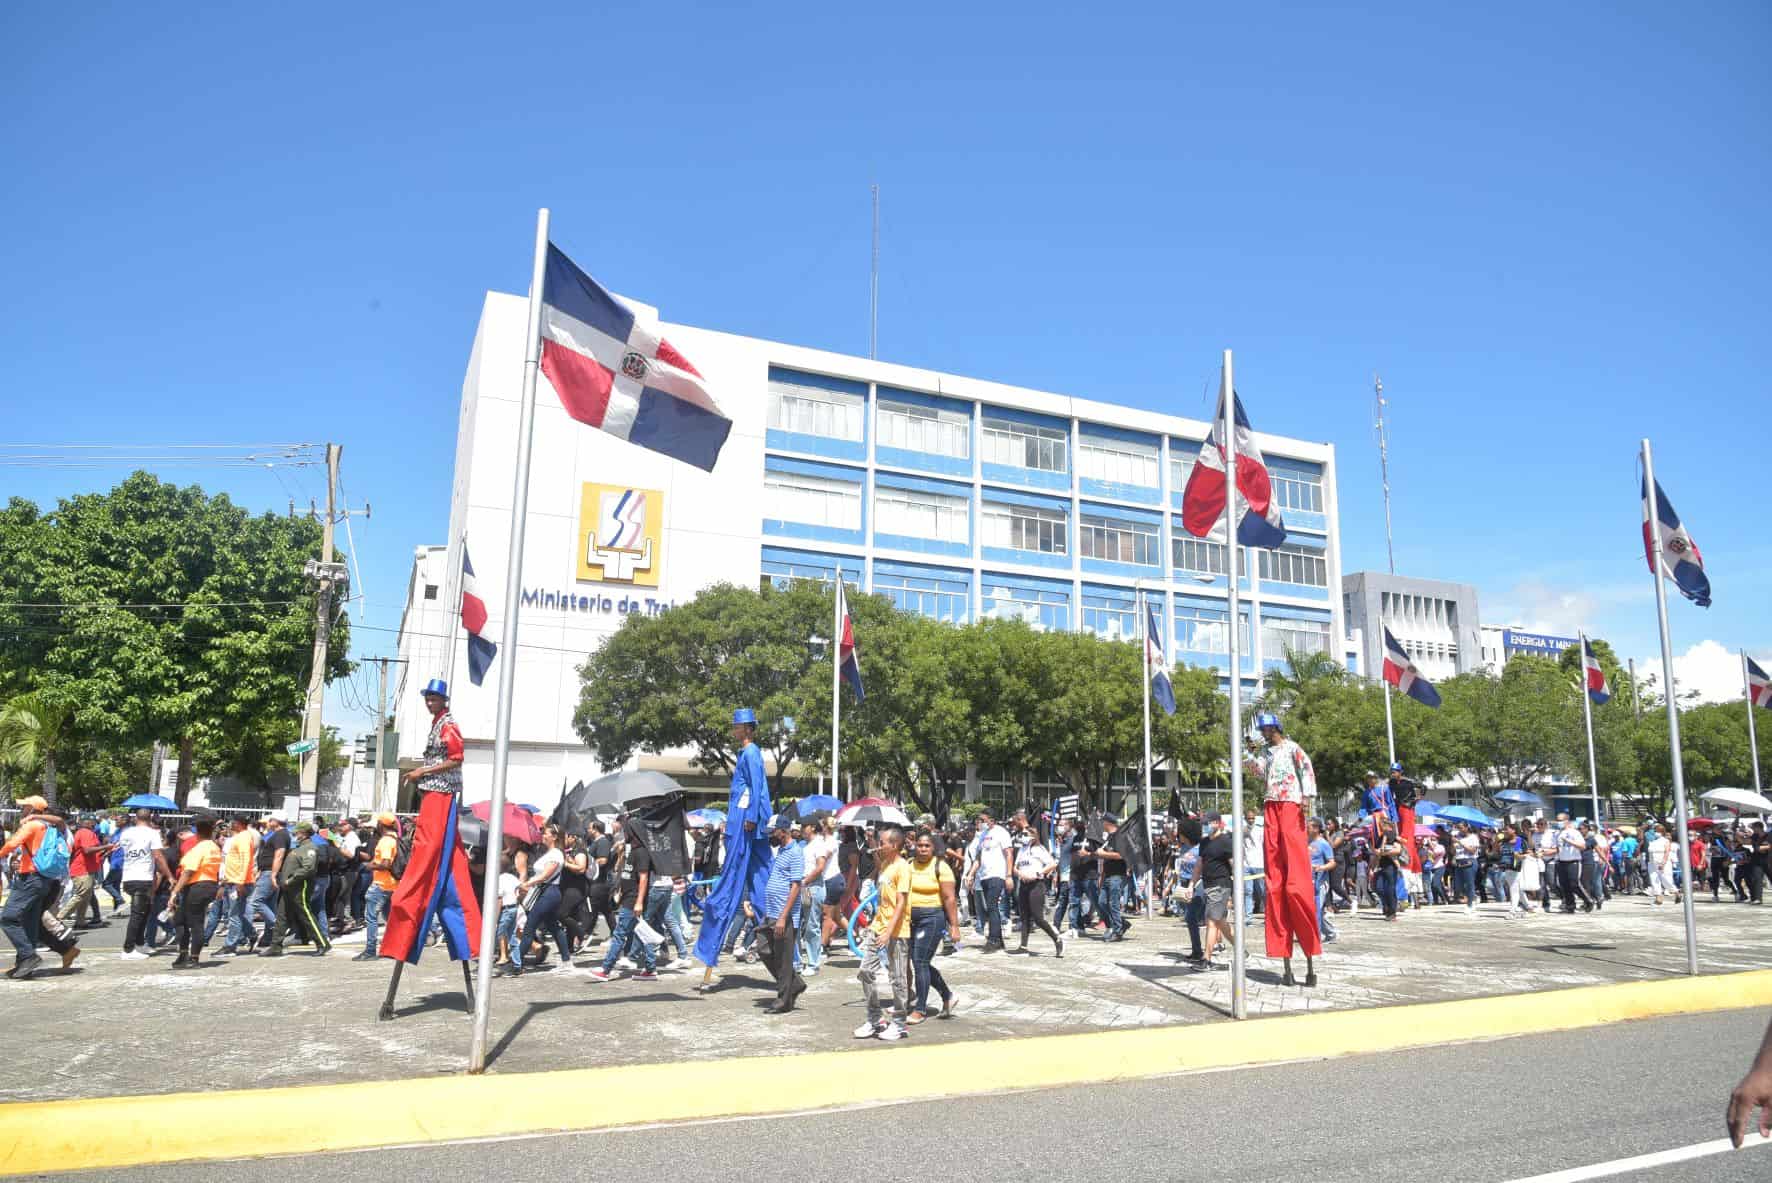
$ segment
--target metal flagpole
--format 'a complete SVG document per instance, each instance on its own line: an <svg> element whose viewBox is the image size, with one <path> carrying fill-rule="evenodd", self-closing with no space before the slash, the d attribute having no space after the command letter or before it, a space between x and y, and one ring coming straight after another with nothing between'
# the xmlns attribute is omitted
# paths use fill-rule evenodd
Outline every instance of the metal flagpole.
<svg viewBox="0 0 1772 1183"><path fill-rule="evenodd" d="M454 667L459 636L463 629L461 606L463 590L462 566L465 538L465 531L452 539L446 550L446 562L451 565L446 573L445 612L444 630L446 635L444 661L441 676L452 684L454 680Z"/></svg>
<svg viewBox="0 0 1772 1183"><path fill-rule="evenodd" d="M1661 557L1659 499L1653 473L1650 441L1645 437L1641 442L1641 455L1648 494L1651 530L1648 535L1652 552L1651 564L1655 590L1664 672L1665 697L1669 728L1671 773L1675 799L1679 865L1682 873L1682 897L1688 971L1692 976L1699 973L1693 888L1676 690L1673 672L1673 653L1669 629L1665 588Z"/></svg>
<svg viewBox="0 0 1772 1183"><path fill-rule="evenodd" d="M1226 540L1229 625L1227 629L1230 684L1229 705L1231 784L1234 844L1233 857L1233 890L1232 1012L1235 1019L1247 1018L1244 905L1247 888L1245 880L1243 801L1243 755L1238 644L1240 629L1236 520L1237 486L1237 443L1235 433L1235 401L1232 351L1223 351L1222 384L1223 412L1220 428L1223 433L1226 479Z"/></svg>
<svg viewBox="0 0 1772 1183"><path fill-rule="evenodd" d="M548 242L549 210L538 210L534 257L528 309L526 351L520 410L502 638L503 661L499 663L498 695L484 879L473 1029L468 1071L476 1075L485 1068L498 908L498 879L511 731L524 542L540 348L540 331Z"/></svg>
<svg viewBox="0 0 1772 1183"><path fill-rule="evenodd" d="M1577 630L1581 649L1581 682L1580 691L1583 703L1590 777L1590 790L1592 801L1592 821L1597 834L1600 828L1599 799L1597 785L1597 772L1593 736L1591 704L1586 672L1587 642L1585 632Z"/></svg>
<svg viewBox="0 0 1772 1183"><path fill-rule="evenodd" d="M1149 622L1148 606L1143 588L1137 590L1137 603L1143 674L1142 700L1143 704L1143 754L1144 766L1143 805L1146 846L1152 865L1146 868L1145 881L1147 906L1152 917L1156 914L1154 897L1155 869L1154 862L1155 854L1152 811L1151 700L1150 693L1152 672L1150 664L1151 646L1148 632Z"/></svg>
<svg viewBox="0 0 1772 1183"><path fill-rule="evenodd" d="M1750 744L1750 754L1753 771L1754 791L1759 794L1762 790L1757 749L1757 740L1754 713L1755 705L1748 673L1747 658L1744 649L1740 651L1745 696L1747 701L1747 715Z"/></svg>
<svg viewBox="0 0 1772 1183"><path fill-rule="evenodd" d="M1380 672L1384 690L1385 715L1387 736L1387 745L1389 753L1389 764L1394 765L1396 761L1396 754L1392 714L1391 695L1391 687L1388 681L1383 680L1381 665ZM1387 776L1390 771L1387 764Z"/></svg>
<svg viewBox="0 0 1772 1183"><path fill-rule="evenodd" d="M839 763L840 672L841 656L843 583L842 570L838 566L834 586L833 628L831 647L833 664L832 673L831 770L833 797L839 793ZM847 801L849 796L845 793L842 800Z"/></svg>

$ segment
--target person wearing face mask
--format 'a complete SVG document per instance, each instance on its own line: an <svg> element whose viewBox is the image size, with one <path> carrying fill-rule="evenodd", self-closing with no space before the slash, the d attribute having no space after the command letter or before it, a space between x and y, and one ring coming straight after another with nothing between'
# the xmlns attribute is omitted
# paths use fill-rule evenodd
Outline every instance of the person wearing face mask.
<svg viewBox="0 0 1772 1183"><path fill-rule="evenodd" d="M794 821L785 815L778 815L769 822L769 840L774 854L761 898L761 917L758 932L763 938L765 962L776 982L776 1001L764 1013L778 1015L793 1011L798 996L806 990L806 982L796 970L793 958L800 925L800 898L805 877L803 846L793 840Z"/></svg>
<svg viewBox="0 0 1772 1183"><path fill-rule="evenodd" d="M939 1018L951 1019L958 1001L941 973L932 962L943 935L956 945L960 939L956 877L950 863L938 854L934 836L925 833L918 837L904 884L908 906L911 971L911 1010L906 1022L915 1025L927 1018L929 990L933 987L942 1001Z"/></svg>
<svg viewBox="0 0 1772 1183"><path fill-rule="evenodd" d="M1193 879L1196 896L1204 899L1204 918L1207 926L1204 955L1200 963L1205 970L1225 968L1212 960L1221 940L1228 947L1233 943L1233 929L1230 917L1236 841L1225 826L1222 816L1218 811L1209 811L1202 817L1207 831L1200 844Z"/></svg>

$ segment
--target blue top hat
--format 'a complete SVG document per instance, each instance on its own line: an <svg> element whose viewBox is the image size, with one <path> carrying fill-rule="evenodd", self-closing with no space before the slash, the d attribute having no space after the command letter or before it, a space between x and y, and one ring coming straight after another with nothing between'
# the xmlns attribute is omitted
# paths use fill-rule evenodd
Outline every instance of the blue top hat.
<svg viewBox="0 0 1772 1183"><path fill-rule="evenodd" d="M1277 715L1269 712L1263 712L1257 715L1255 722L1257 729L1268 727L1273 727L1281 730L1281 724Z"/></svg>
<svg viewBox="0 0 1772 1183"><path fill-rule="evenodd" d="M448 700L449 695L447 682L439 678L433 678L426 684L421 692L423 696L436 695Z"/></svg>
<svg viewBox="0 0 1772 1183"><path fill-rule="evenodd" d="M1395 772L1403 772L1403 765L1399 762L1393 762L1390 767L1390 771Z"/></svg>
<svg viewBox="0 0 1772 1183"><path fill-rule="evenodd" d="M733 713L733 724L756 724L757 720L754 710L750 708L739 708Z"/></svg>

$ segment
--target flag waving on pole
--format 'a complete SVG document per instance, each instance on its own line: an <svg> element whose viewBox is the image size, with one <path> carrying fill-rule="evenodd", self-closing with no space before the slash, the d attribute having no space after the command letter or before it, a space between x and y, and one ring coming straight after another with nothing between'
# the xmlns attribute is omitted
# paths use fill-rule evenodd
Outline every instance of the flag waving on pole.
<svg viewBox="0 0 1772 1183"><path fill-rule="evenodd" d="M1252 430L1239 398L1233 394L1235 431L1234 450L1237 489L1245 503L1237 526L1237 540L1244 546L1270 549L1282 545L1287 534L1279 508L1274 499L1269 475L1264 459L1254 443ZM1225 444L1223 439L1224 399L1222 392L1212 427L1186 484L1183 500L1183 524L1196 537L1207 537L1224 516L1228 492L1226 477L1227 466Z"/></svg>
<svg viewBox="0 0 1772 1183"><path fill-rule="evenodd" d="M844 582L840 577L837 581L837 612L839 620L839 670L842 677L852 687L857 703L864 700L864 692L855 643L853 626L847 603Z"/></svg>
<svg viewBox="0 0 1772 1183"><path fill-rule="evenodd" d="M467 634L469 671L470 679L475 686L481 685L497 652L497 647L488 634L488 610L478 592L473 568L465 544L462 551L461 594L460 607L462 626Z"/></svg>
<svg viewBox="0 0 1772 1183"><path fill-rule="evenodd" d="M714 402L700 373L683 355L550 243L547 250L541 326L541 373L570 417L627 441L711 471L731 429L731 421Z"/></svg>
<svg viewBox="0 0 1772 1183"><path fill-rule="evenodd" d="M1430 707L1437 708L1441 705L1441 698L1434 686L1423 676L1401 645L1385 627L1384 632L1384 651L1382 673L1384 680L1405 694Z"/></svg>
<svg viewBox="0 0 1772 1183"><path fill-rule="evenodd" d="M1177 712L1169 671L1169 665L1165 653L1159 618L1154 603L1148 599L1145 604L1146 621L1145 638L1146 676L1150 682L1152 699L1170 716Z"/></svg>
<svg viewBox="0 0 1772 1183"><path fill-rule="evenodd" d="M1661 556L1660 572L1673 580L1681 593L1701 607L1708 607L1711 603L1710 581L1705 573L1701 554L1658 482L1654 484L1655 503L1652 511L1647 479L1643 485L1643 534L1646 560L1652 572L1657 571L1656 554L1658 549Z"/></svg>
<svg viewBox="0 0 1772 1183"><path fill-rule="evenodd" d="M1747 673L1748 696L1752 704L1764 708L1772 709L1772 678L1750 657L1744 656Z"/></svg>
<svg viewBox="0 0 1772 1183"><path fill-rule="evenodd" d="M1602 668L1589 640L1582 638L1582 661L1584 673L1584 687L1591 701L1596 705L1606 703L1611 697Z"/></svg>

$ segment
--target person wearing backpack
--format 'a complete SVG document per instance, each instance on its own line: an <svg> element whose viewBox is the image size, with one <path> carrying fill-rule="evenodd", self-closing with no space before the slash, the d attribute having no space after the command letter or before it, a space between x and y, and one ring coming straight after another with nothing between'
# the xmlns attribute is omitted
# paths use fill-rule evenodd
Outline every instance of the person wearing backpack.
<svg viewBox="0 0 1772 1183"><path fill-rule="evenodd" d="M43 960L34 950L40 938L62 956L63 969L70 967L81 950L63 931L44 931L43 915L51 909L69 873L70 847L63 819L50 812L44 798L35 796L19 799L20 824L0 848L0 861L16 850L20 856L10 895L0 913L0 928L15 947L15 964L7 976L16 980L27 980L42 968Z"/></svg>

